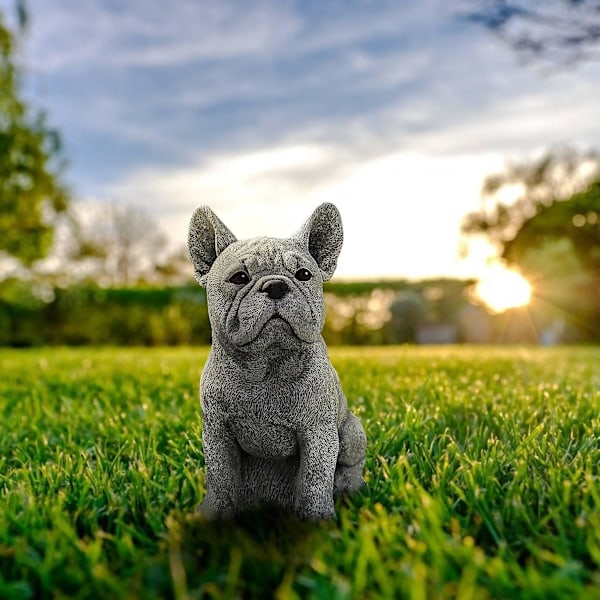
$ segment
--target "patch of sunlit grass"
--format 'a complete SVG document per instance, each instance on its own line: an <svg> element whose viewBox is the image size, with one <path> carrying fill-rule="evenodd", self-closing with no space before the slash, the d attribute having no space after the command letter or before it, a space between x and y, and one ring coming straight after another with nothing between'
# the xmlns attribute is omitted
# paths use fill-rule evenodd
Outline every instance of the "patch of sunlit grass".
<svg viewBox="0 0 600 600"><path fill-rule="evenodd" d="M205 349L111 349L0 351L0 415L0 597L218 598L249 597L384 598L588 597L600 584L597 574L600 558L600 349L436 348L332 349L331 354L351 405L363 422L369 439L365 492L337 502L338 521L313 525L268 509L225 523L206 523L192 512L203 495L203 461L196 383Z"/></svg>

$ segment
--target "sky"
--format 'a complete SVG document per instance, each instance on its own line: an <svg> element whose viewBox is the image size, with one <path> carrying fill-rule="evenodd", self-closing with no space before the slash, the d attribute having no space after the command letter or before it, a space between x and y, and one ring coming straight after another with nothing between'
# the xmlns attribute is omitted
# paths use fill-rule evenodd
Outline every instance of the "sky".
<svg viewBox="0 0 600 600"><path fill-rule="evenodd" d="M600 140L600 61L545 72L537 65L523 64L508 46L485 29L458 17L468 3L431 0L416 2L353 0L338 1L242 0L29 0L30 27L19 53L27 74L26 91L34 105L46 109L50 123L61 131L69 164L65 177L76 201L84 203L113 202L139 206L155 217L175 246L186 244L188 221L196 205L208 204L240 239L262 235L285 237L294 233L320 202L334 202L343 216L345 240L337 271L337 278L387 278L479 277L486 266L483 249L464 260L460 255L460 225L465 214L481 206L480 191L484 176L503 170L509 162L539 157L545 151L562 143L589 150ZM0 8L13 11L15 2L0 0Z"/></svg>

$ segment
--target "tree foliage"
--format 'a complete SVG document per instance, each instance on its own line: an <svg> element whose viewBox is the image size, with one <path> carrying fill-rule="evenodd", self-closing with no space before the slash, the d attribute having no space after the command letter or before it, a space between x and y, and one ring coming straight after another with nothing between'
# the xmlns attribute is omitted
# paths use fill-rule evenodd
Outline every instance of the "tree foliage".
<svg viewBox="0 0 600 600"><path fill-rule="evenodd" d="M67 190L61 182L61 174L63 166L60 135L48 126L44 112L32 111L20 95L19 72L14 60L15 48L15 38L5 25L0 14L0 250L12 255L26 265L46 256L52 244L54 231L53 216L65 210L68 202Z"/></svg>
<svg viewBox="0 0 600 600"><path fill-rule="evenodd" d="M583 229L566 226L579 211L584 211L586 202L591 202L590 210L594 210L593 192L583 192L592 182L600 180L600 155L595 152L582 153L565 148L550 151L539 159L510 165L504 172L487 176L482 187L482 208L467 215L462 223L462 232L468 236L481 234L494 244L503 258L516 259L514 240L527 223L526 232L535 228L539 235L540 228L550 227L549 221L555 221L555 226L547 236L567 235L576 238L586 235Z"/></svg>
<svg viewBox="0 0 600 600"><path fill-rule="evenodd" d="M482 25L508 43L519 55L527 60L541 61L555 65L600 58L600 0L553 0L530 2L523 0L481 0L472 3L465 16L468 20Z"/></svg>
<svg viewBox="0 0 600 600"><path fill-rule="evenodd" d="M80 263L87 262L96 267L92 271L93 279L105 285L116 286L134 285L154 270L165 250L166 238L154 220L142 209L134 206L109 203L96 206L86 206L79 220L75 221L73 231L75 244L71 258Z"/></svg>
<svg viewBox="0 0 600 600"><path fill-rule="evenodd" d="M556 201L547 206L542 206L534 216L524 222L513 239L506 242L504 248L504 256L508 261L519 263L531 249L541 247L547 243L561 239L568 239L576 255L587 272L596 273L600 279L600 179L593 182L584 190L574 195L566 201Z"/></svg>
<svg viewBox="0 0 600 600"><path fill-rule="evenodd" d="M495 244L501 257L510 264L518 267L533 284L538 306L538 316L545 312L548 322L560 314L573 322L584 331L584 339L598 339L600 335L600 189L600 157L595 153L579 154L569 151L551 153L537 161L510 166L505 173L490 176L484 183L482 194L485 201L481 210L466 216L462 230L467 236L482 235ZM513 203L497 199L508 187L521 193Z"/></svg>

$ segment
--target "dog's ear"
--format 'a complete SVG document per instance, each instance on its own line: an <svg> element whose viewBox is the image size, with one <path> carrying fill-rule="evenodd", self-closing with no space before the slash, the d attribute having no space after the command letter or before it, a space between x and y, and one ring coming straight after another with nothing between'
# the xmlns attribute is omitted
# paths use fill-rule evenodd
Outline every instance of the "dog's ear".
<svg viewBox="0 0 600 600"><path fill-rule="evenodd" d="M208 272L219 254L237 239L208 206L200 206L194 212L190 222L188 240L189 256L194 265L195 277L200 285L205 285Z"/></svg>
<svg viewBox="0 0 600 600"><path fill-rule="evenodd" d="M303 243L317 263L322 273L323 281L328 281L334 273L343 241L343 231L340 213L334 205L329 203L325 203L318 206L294 238Z"/></svg>

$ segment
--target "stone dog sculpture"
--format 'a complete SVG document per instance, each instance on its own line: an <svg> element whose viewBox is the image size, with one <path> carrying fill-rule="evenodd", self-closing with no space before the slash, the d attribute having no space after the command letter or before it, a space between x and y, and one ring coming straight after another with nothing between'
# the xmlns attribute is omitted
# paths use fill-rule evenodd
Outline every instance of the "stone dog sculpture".
<svg viewBox="0 0 600 600"><path fill-rule="evenodd" d="M336 372L330 362L321 332L324 322L323 283L333 275L343 238L340 214L334 205L324 204L317 208L297 234L289 239L261 238L239 241L207 206L195 209L189 228L189 250L197 281L206 288L213 344L201 377L202 434L206 468L206 495L197 510L209 518L225 518L262 503L272 503L293 511L303 519L317 520L334 517L334 494L353 492L363 485L362 473L365 460L366 437L361 423L349 409Z"/></svg>

